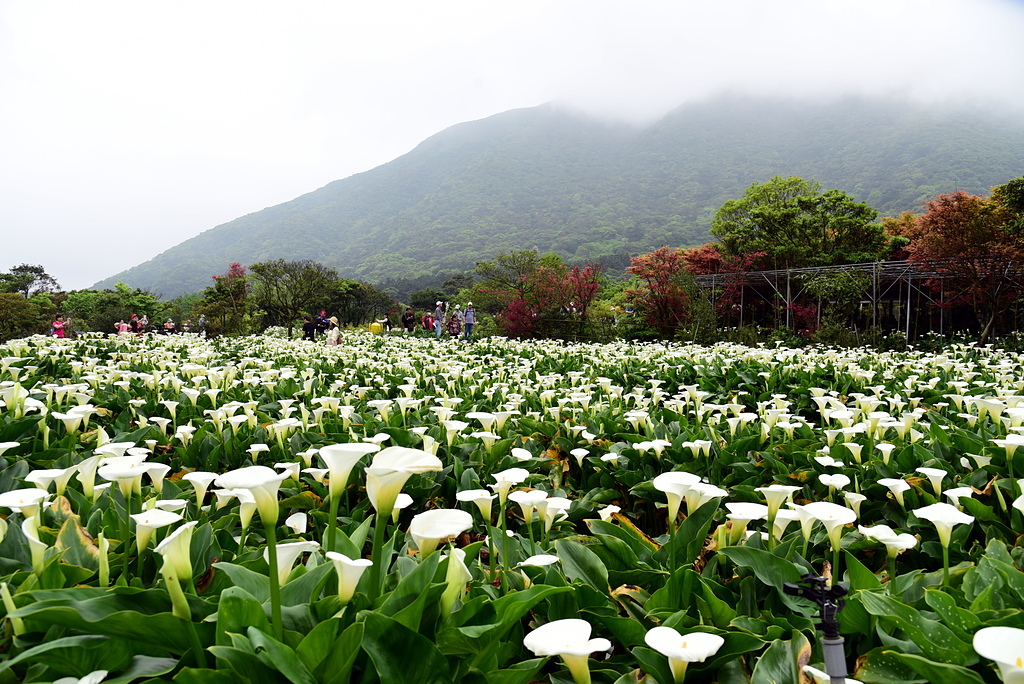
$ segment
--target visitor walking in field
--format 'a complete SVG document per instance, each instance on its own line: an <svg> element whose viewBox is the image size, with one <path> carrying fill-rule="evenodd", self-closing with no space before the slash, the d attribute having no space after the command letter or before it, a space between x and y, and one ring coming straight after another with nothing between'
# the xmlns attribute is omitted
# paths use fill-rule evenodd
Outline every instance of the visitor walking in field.
<svg viewBox="0 0 1024 684"><path fill-rule="evenodd" d="M434 323L436 336L440 339L442 332L445 310L443 303L441 301L437 301L434 313Z"/></svg>
<svg viewBox="0 0 1024 684"><path fill-rule="evenodd" d="M471 301L467 303L467 307L464 314L464 326L465 324L464 340L468 341L471 337L472 331L476 323L476 312L473 304Z"/></svg>

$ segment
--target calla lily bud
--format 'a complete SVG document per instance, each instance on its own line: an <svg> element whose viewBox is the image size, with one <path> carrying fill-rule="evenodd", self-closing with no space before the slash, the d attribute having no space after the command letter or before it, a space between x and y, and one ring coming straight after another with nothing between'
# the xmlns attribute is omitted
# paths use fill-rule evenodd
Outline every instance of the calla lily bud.
<svg viewBox="0 0 1024 684"><path fill-rule="evenodd" d="M973 647L978 654L996 662L1000 670L1004 682L1017 682L1024 681L1024 637L1024 630L1017 628L1004 626L985 627L976 632L973 639Z"/></svg>
<svg viewBox="0 0 1024 684"><path fill-rule="evenodd" d="M179 527L156 546L155 550L163 559L161 571L165 578L172 577L178 580L190 581L192 577L191 550L191 540L194 529L198 522L190 521Z"/></svg>
<svg viewBox="0 0 1024 684"><path fill-rule="evenodd" d="M480 488L475 490L464 490L456 493L456 499L462 502L473 502L478 508L485 522L489 524L491 516L492 501L497 496L486 490Z"/></svg>
<svg viewBox="0 0 1024 684"><path fill-rule="evenodd" d="M974 521L974 517L962 512L953 505L946 503L937 503L912 511L918 518L931 521L935 526L942 546L948 548L953 527L958 524L968 524Z"/></svg>
<svg viewBox="0 0 1024 684"><path fill-rule="evenodd" d="M451 613L455 606L456 601L462 596L466 589L467 584L473 578L465 563L465 551L454 547L448 557L448 563L445 581L447 585L440 602L441 614L445 616Z"/></svg>
<svg viewBox="0 0 1024 684"><path fill-rule="evenodd" d="M522 468L511 468L491 475L497 483L489 486L499 495L499 502L503 505L507 500L509 492L512 486L520 483L526 480L529 475L528 471Z"/></svg>
<svg viewBox="0 0 1024 684"><path fill-rule="evenodd" d="M9 589L7 581L0 584L0 595L6 611L8 615L14 612L17 608ZM19 635L24 634L25 630L23 619L18 618L9 618L14 635Z"/></svg>
<svg viewBox="0 0 1024 684"><path fill-rule="evenodd" d="M695 484L700 483L700 477L692 473L672 471L660 474L654 478L652 485L658 490L666 494L668 509L669 527L672 531L681 504L689 489Z"/></svg>
<svg viewBox="0 0 1024 684"><path fill-rule="evenodd" d="M44 564L45 551L50 547L44 542L39 539L36 518L31 517L23 520L21 527L23 533L29 544L32 564L34 573L38 576L42 575Z"/></svg>
<svg viewBox="0 0 1024 684"><path fill-rule="evenodd" d="M6 508L18 512L25 518L38 519L41 504L50 496L47 491L36 488L21 489L11 490L0 494L0 508Z"/></svg>

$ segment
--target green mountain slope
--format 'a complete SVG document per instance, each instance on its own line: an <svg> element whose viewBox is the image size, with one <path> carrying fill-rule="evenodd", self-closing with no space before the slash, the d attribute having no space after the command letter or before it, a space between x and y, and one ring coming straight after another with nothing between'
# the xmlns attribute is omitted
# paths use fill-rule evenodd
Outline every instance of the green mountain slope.
<svg viewBox="0 0 1024 684"><path fill-rule="evenodd" d="M501 249L553 250L572 262L603 260L611 268L622 268L631 256L665 246L693 246L707 241L711 217L726 199L739 196L751 183L779 174L815 178L827 188L842 188L888 215L919 208L921 200L956 188L979 193L1024 173L1024 126L982 117L926 111L901 104L856 100L822 104L725 99L682 107L645 129L596 121L550 106L512 111L446 129L394 161L281 204L213 228L141 264L95 285L106 288L118 280L170 296L203 288L231 262L251 263L271 258L311 258L337 268L342 275L373 282L467 269Z"/></svg>

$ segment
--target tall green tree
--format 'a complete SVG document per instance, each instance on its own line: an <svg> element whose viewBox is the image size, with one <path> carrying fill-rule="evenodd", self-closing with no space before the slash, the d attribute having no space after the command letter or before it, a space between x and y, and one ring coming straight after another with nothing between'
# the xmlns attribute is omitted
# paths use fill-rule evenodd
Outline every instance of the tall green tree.
<svg viewBox="0 0 1024 684"><path fill-rule="evenodd" d="M214 284L203 291L201 304L196 309L205 319L205 327L213 334L235 334L247 332L250 326L251 306L250 299L251 283L246 268L239 262L230 263L227 273L213 276Z"/></svg>
<svg viewBox="0 0 1024 684"><path fill-rule="evenodd" d="M9 269L8 273L0 273L0 292L17 292L27 297L42 293L55 293L60 291L60 286L56 279L47 273L42 265L33 265L24 263Z"/></svg>
<svg viewBox="0 0 1024 684"><path fill-rule="evenodd" d="M265 312L265 323L286 326L290 338L296 322L303 314L325 306L334 284L338 279L336 270L311 260L286 261L282 259L252 264L249 269L253 285L253 301L258 308Z"/></svg>
<svg viewBox="0 0 1024 684"><path fill-rule="evenodd" d="M711 233L720 239L727 254L736 257L754 254L764 254L756 265L761 268L776 269L864 262L877 260L887 252L888 242L881 225L874 222L878 212L839 189L822 192L820 183L793 176L784 178L776 176L766 182L752 184L741 198L728 200L713 217Z"/></svg>
<svg viewBox="0 0 1024 684"><path fill-rule="evenodd" d="M433 311L437 302L447 298L445 292L436 288L425 288L411 293L409 297L409 303L416 311Z"/></svg>
<svg viewBox="0 0 1024 684"><path fill-rule="evenodd" d="M328 290L328 295L323 307L332 315L337 317L341 326L360 326L384 315L395 305L393 297L385 290L353 280L341 278L335 281Z"/></svg>
<svg viewBox="0 0 1024 684"><path fill-rule="evenodd" d="M447 295L455 295L461 290L471 288L475 282L473 276L469 274L457 274L448 278L443 282L441 287Z"/></svg>
<svg viewBox="0 0 1024 684"><path fill-rule="evenodd" d="M78 330L87 330L105 332L114 332L114 324L121 319L128 321L132 314L148 315L153 324L157 324L166 315L168 305L146 290L132 287L120 281L110 290L82 290L69 293L64 304L65 315L73 321L73 329Z"/></svg>
<svg viewBox="0 0 1024 684"><path fill-rule="evenodd" d="M33 333L34 317L34 310L28 299L16 292L0 292L0 342L28 335Z"/></svg>
<svg viewBox="0 0 1024 684"><path fill-rule="evenodd" d="M359 325L387 316L392 317L397 313L398 305L392 294L383 289L367 283L358 283L353 291L352 305L346 316L348 324Z"/></svg>
<svg viewBox="0 0 1024 684"><path fill-rule="evenodd" d="M536 250L499 251L492 260L478 261L474 271L480 280L473 287L481 296L477 297L484 309L493 314L498 312L514 299L525 300L529 298L531 285L530 277L541 264L541 258Z"/></svg>
<svg viewBox="0 0 1024 684"><path fill-rule="evenodd" d="M990 199L1001 206L1009 213L1010 217L1007 223L1007 228L1012 231L1024 231L1024 175L994 188Z"/></svg>

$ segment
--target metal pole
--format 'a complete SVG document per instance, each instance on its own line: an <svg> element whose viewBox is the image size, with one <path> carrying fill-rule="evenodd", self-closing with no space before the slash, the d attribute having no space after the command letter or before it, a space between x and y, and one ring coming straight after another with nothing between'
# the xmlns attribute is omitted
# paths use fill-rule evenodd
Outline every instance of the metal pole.
<svg viewBox="0 0 1024 684"><path fill-rule="evenodd" d="M877 262L872 268L873 272L872 294L873 312L872 324L877 332L878 296L877 290L878 288L878 281Z"/></svg>
<svg viewBox="0 0 1024 684"><path fill-rule="evenodd" d="M908 297L907 301L906 324L906 331L905 335L906 345L909 345L910 337L910 311L911 305L912 285L912 281L909 276L907 280L908 286Z"/></svg>
<svg viewBox="0 0 1024 684"><path fill-rule="evenodd" d="M791 312L791 299L790 276L790 270L787 269L787 277L786 304L786 327L788 328L792 327L790 318Z"/></svg>

